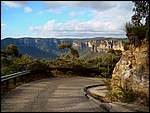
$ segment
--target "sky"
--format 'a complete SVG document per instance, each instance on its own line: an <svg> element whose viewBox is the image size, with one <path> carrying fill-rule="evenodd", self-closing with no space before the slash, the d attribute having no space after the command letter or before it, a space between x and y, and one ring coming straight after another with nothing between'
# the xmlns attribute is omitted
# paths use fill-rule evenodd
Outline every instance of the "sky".
<svg viewBox="0 0 150 113"><path fill-rule="evenodd" d="M29 37L38 38L36 37L45 38L84 38L105 37L113 37L126 38L124 27L125 22L131 21L131 17L134 13L132 10L134 6L133 1L1 1L1 39L8 37L12 37L16 38L23 37Z"/></svg>

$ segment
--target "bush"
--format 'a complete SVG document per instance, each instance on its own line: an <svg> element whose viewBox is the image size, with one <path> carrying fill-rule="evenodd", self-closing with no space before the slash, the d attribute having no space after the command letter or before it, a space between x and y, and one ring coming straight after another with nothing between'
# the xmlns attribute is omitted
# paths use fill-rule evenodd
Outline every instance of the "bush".
<svg viewBox="0 0 150 113"><path fill-rule="evenodd" d="M125 25L125 31L127 34L132 32L132 28L135 26L130 22L126 22Z"/></svg>
<svg viewBox="0 0 150 113"><path fill-rule="evenodd" d="M141 25L137 26L130 22L126 22L125 25L125 32L128 34L133 34L138 35L141 39L142 37L145 38L146 36L146 27L143 25Z"/></svg>
<svg viewBox="0 0 150 113"><path fill-rule="evenodd" d="M146 38L147 36L147 32L148 34L147 30L147 26L140 24L142 25L134 25L133 23L129 22L128 21L125 25L125 28L126 34L129 40L130 44L134 44L135 47L138 47L140 44L142 39ZM127 45L125 49L129 49L127 47Z"/></svg>

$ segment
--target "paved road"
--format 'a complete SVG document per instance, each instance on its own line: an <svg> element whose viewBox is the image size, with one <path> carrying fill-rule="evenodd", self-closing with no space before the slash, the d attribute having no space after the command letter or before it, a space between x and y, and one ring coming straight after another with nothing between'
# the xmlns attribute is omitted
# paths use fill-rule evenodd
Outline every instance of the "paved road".
<svg viewBox="0 0 150 113"><path fill-rule="evenodd" d="M67 77L63 78L57 77L59 78L52 78L44 79L21 85L12 90L8 93L5 95L1 96L1 111L4 112L104 112L104 110L98 107L98 105L93 102L85 97L81 90L84 86L89 85L99 84L102 82L101 79L97 78L81 77Z"/></svg>

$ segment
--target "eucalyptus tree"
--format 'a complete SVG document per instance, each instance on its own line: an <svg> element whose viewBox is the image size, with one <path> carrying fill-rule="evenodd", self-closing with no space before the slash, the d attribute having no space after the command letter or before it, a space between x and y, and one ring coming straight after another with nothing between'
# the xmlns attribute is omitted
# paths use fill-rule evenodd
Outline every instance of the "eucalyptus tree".
<svg viewBox="0 0 150 113"><path fill-rule="evenodd" d="M9 44L11 45L6 46L6 51L7 55L11 55L13 57L11 58L18 57L19 57L19 52L17 46L13 44Z"/></svg>

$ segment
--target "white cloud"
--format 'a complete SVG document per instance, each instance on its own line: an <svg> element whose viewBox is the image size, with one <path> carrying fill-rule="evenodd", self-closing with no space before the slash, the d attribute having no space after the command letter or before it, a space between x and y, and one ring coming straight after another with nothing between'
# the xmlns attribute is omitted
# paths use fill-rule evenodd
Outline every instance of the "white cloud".
<svg viewBox="0 0 150 113"><path fill-rule="evenodd" d="M57 21L53 20L48 21L45 25L41 26L37 26L33 27L33 26L28 29L30 32L34 32L34 34L37 34L41 36L54 37L94 37L102 35L116 34L114 35L121 34L125 34L123 30L120 29L120 26L115 23L110 21L104 22L100 20L96 19L93 19L88 21L82 22L81 22L78 20L72 20L68 22L64 23L57 23L55 22Z"/></svg>
<svg viewBox="0 0 150 113"><path fill-rule="evenodd" d="M47 12L57 14L61 14L60 6L61 7L65 7L70 9L72 11L68 13L69 16L76 17L76 15L82 15L83 17L83 20L79 20L75 19L74 20L70 20L64 23L59 22L58 24L55 19L47 21L48 22L41 26L30 26L28 30L32 33L37 36L54 37L93 37L101 35L121 34L125 34L126 33L122 30L125 22L130 20L134 12L132 11L133 5L130 1L41 1L45 4ZM13 1L9 2L2 2L9 7L13 7L15 8L19 7L24 6L28 3L26 2L16 1ZM26 12L30 12L33 10L29 7L25 7L24 9ZM91 19L92 16L92 19L88 20L84 16L88 16L89 14ZM38 14L36 15L40 15L45 11L40 11L36 13ZM88 10L88 15L83 14L87 14L86 10L87 12ZM83 21L84 19L87 21ZM81 12L78 11L80 10Z"/></svg>
<svg viewBox="0 0 150 113"><path fill-rule="evenodd" d="M78 14L74 11L73 11L69 13L69 16L76 16Z"/></svg>
<svg viewBox="0 0 150 113"><path fill-rule="evenodd" d="M3 30L7 28L7 25L5 24L1 24L1 29Z"/></svg>
<svg viewBox="0 0 150 113"><path fill-rule="evenodd" d="M2 4L7 7L12 8L17 8L27 5L27 1L2 1Z"/></svg>
<svg viewBox="0 0 150 113"><path fill-rule="evenodd" d="M61 14L62 12L58 10L54 11L55 14Z"/></svg>
<svg viewBox="0 0 150 113"><path fill-rule="evenodd" d="M72 7L70 8L75 7L81 7L94 9L99 10L103 11L101 10L106 10L110 9L114 7L116 7L117 3L118 2L110 1L43 1L48 9L51 8L66 7Z"/></svg>
<svg viewBox="0 0 150 113"><path fill-rule="evenodd" d="M29 7L25 7L24 10L26 12L32 12L32 9Z"/></svg>
<svg viewBox="0 0 150 113"><path fill-rule="evenodd" d="M42 27L44 31L54 30L55 28L54 29L55 25L55 20L51 20L49 21Z"/></svg>
<svg viewBox="0 0 150 113"><path fill-rule="evenodd" d="M39 31L43 28L41 26L31 27L33 26L29 27L29 29L28 30L32 32L33 31Z"/></svg>
<svg viewBox="0 0 150 113"><path fill-rule="evenodd" d="M51 33L55 34L55 36L79 36L95 36L103 34L103 35L120 34L125 34L124 29L123 31L124 24L125 22L130 20L131 19L131 15L133 15L132 9L134 4L130 1L83 1L45 1L47 2L44 1L45 4L50 12L51 12L56 9L61 7L78 8L85 8L84 12L86 10L92 13L88 13L93 17L93 19L86 21L83 22L75 20L72 20L65 23L53 23L53 31L51 27ZM73 11L68 14L70 16L75 16L79 14L79 12L78 12Z"/></svg>
<svg viewBox="0 0 150 113"><path fill-rule="evenodd" d="M50 9L46 10L46 11L50 13L53 12L54 9Z"/></svg>
<svg viewBox="0 0 150 113"><path fill-rule="evenodd" d="M61 14L62 12L56 9L49 9L45 11L48 11L46 12L57 14Z"/></svg>
<svg viewBox="0 0 150 113"><path fill-rule="evenodd" d="M38 15L42 15L43 12L42 11L38 11L37 14Z"/></svg>

